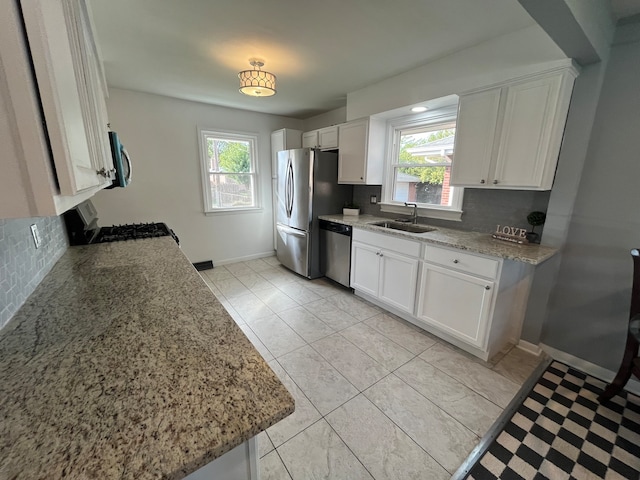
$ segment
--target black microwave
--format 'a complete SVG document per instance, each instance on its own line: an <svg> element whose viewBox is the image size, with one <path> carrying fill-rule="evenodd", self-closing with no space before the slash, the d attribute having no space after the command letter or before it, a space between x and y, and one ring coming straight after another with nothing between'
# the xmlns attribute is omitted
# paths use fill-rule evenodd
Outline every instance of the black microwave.
<svg viewBox="0 0 640 480"><path fill-rule="evenodd" d="M106 188L125 187L131 183L132 173L132 169L130 157L127 151L121 142L117 133L111 131L109 134L110 145L115 173L115 177L111 186Z"/></svg>

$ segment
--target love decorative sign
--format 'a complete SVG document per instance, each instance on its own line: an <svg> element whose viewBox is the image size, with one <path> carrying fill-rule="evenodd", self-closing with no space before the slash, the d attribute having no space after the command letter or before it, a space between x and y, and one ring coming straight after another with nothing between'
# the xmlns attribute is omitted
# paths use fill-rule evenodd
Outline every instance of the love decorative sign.
<svg viewBox="0 0 640 480"><path fill-rule="evenodd" d="M516 227L512 226L507 226L497 225L496 230L492 235L493 238L514 243L521 244L528 244L529 242L526 237L527 231L526 229Z"/></svg>

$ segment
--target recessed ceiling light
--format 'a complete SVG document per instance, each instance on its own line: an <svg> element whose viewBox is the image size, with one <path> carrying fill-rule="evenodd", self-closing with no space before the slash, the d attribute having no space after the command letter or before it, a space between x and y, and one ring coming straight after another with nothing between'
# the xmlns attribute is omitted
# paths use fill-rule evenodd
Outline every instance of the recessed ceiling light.
<svg viewBox="0 0 640 480"><path fill-rule="evenodd" d="M411 111L415 113L419 113L427 111L427 107L422 106L419 106L411 108Z"/></svg>

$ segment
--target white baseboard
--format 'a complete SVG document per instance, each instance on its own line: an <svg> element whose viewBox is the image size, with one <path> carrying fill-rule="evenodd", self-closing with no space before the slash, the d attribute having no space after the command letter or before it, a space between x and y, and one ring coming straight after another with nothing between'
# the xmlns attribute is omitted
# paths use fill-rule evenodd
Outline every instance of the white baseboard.
<svg viewBox="0 0 640 480"><path fill-rule="evenodd" d="M521 349L536 356L540 356L543 352L542 348L538 345L520 339L516 344L516 347Z"/></svg>
<svg viewBox="0 0 640 480"><path fill-rule="evenodd" d="M540 344L541 348L554 359L566 364L589 375L609 383L613 380L617 372L613 372L590 362L544 344ZM632 378L625 386L625 390L634 394L640 395L640 382Z"/></svg>
<svg viewBox="0 0 640 480"><path fill-rule="evenodd" d="M217 265L223 265L252 260L274 256L276 251L271 251L245 256L222 260L214 262L214 268L216 264Z"/></svg>

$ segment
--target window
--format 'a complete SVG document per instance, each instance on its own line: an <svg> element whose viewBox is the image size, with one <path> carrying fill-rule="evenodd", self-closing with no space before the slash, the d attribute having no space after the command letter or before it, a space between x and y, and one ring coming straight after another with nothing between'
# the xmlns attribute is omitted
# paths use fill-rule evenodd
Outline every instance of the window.
<svg viewBox="0 0 640 480"><path fill-rule="evenodd" d="M256 136L244 134L200 130L203 179L204 204L206 213L221 211L228 211L254 209L259 208L258 201L257 188L258 184L256 150L257 140Z"/></svg>
<svg viewBox="0 0 640 480"><path fill-rule="evenodd" d="M418 204L421 216L451 219L460 219L463 189L452 187L449 182L453 158L456 127L455 121L450 120L436 123L424 121L391 125L392 145L383 195L383 210L399 213L405 212L395 207L404 206L405 201Z"/></svg>

